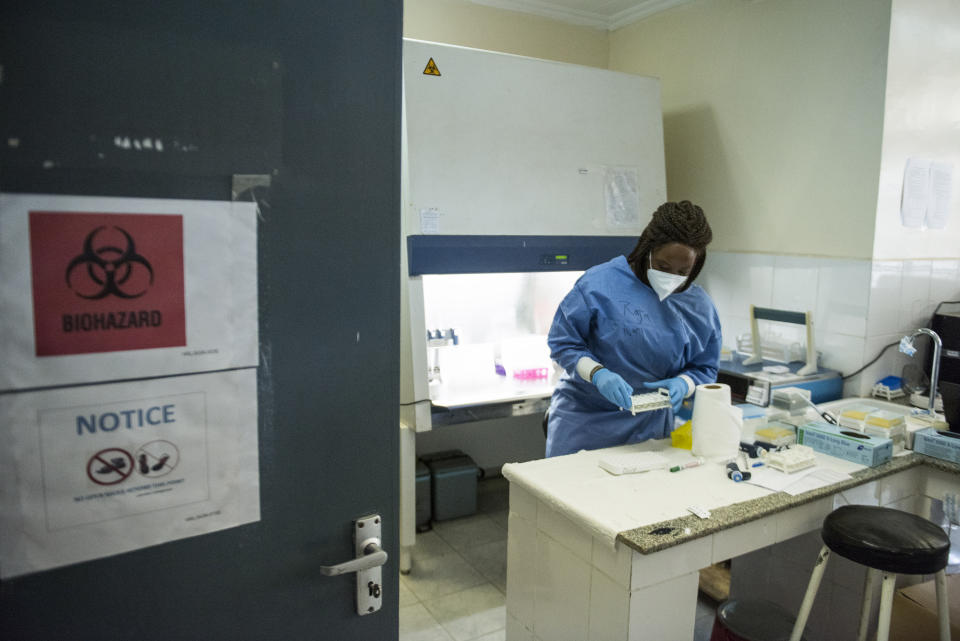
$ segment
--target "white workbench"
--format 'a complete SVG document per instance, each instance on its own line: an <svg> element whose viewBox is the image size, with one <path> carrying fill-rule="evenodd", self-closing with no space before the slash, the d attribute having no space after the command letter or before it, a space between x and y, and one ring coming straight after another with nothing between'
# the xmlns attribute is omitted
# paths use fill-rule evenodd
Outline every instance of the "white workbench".
<svg viewBox="0 0 960 641"><path fill-rule="evenodd" d="M614 450L654 450L679 461L691 459L688 451L670 448L666 440L503 466L503 474L510 482L507 596L507 641L609 641L616 640L687 641L693 638L699 569L767 547L789 549L799 536L818 531L824 518L837 505L848 503L888 505L929 515L930 499L960 488L960 467L911 453L872 469L818 453L818 465L854 476L848 481L795 496L729 480L721 463L712 463L673 474L662 470L616 477L598 467L597 459ZM832 613L829 599L813 617L857 617L857 609ZM695 504L711 510L711 519L700 520L685 509ZM814 566L816 547L811 558L794 559L798 566ZM799 576L795 588L801 597L806 584Z"/></svg>

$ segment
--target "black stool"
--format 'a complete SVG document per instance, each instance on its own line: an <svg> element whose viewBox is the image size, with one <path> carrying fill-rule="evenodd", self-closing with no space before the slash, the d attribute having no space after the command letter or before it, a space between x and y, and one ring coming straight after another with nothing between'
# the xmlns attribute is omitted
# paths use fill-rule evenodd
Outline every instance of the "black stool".
<svg viewBox="0 0 960 641"><path fill-rule="evenodd" d="M877 641L888 641L896 574L935 574L941 641L950 641L950 631L945 569L948 563L950 540L941 528L925 519L903 511L873 506L842 506L824 518L821 534L824 544L820 552L790 637L791 641L799 641L811 609L829 557L832 552L867 567L867 573L857 641L865 641L872 594L877 575L883 574Z"/></svg>

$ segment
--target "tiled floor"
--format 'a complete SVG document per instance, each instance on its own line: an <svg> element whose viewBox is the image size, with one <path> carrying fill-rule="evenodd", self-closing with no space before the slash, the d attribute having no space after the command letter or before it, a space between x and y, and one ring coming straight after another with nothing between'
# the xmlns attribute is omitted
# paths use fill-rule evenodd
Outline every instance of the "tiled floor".
<svg viewBox="0 0 960 641"><path fill-rule="evenodd" d="M506 562L508 507L508 483L501 477L481 481L479 485L477 514L459 519L434 523L433 530L418 535L411 574L400 577L400 641L503 641L505 637ZM709 641L716 604L702 595L698 602L694 641Z"/></svg>

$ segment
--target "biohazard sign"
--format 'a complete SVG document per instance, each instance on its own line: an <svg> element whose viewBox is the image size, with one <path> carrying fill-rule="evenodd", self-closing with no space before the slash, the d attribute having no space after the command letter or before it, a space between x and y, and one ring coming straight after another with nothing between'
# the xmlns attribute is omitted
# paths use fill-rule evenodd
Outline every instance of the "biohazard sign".
<svg viewBox="0 0 960 641"><path fill-rule="evenodd" d="M255 366L258 362L257 204L245 202L0 193L0 364L0 392L94 382L114 381Z"/></svg>
<svg viewBox="0 0 960 641"><path fill-rule="evenodd" d="M183 221L180 215L159 215L30 211L29 218L35 346L37 357L177 346L186 345L183 250Z"/></svg>
<svg viewBox="0 0 960 641"><path fill-rule="evenodd" d="M441 76L441 74L435 62L431 56L423 72L424 75Z"/></svg>

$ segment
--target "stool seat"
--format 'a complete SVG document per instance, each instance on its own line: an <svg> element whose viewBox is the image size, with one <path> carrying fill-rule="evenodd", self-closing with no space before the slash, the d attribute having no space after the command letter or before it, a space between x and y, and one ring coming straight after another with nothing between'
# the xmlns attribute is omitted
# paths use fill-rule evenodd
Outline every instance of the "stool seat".
<svg viewBox="0 0 960 641"><path fill-rule="evenodd" d="M886 572L902 574L933 574L945 568L948 564L950 541L942 529L926 519L900 510L874 506L843 506L835 510L824 519L821 534L824 544L836 554L865 566Z"/></svg>

